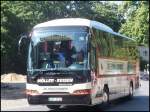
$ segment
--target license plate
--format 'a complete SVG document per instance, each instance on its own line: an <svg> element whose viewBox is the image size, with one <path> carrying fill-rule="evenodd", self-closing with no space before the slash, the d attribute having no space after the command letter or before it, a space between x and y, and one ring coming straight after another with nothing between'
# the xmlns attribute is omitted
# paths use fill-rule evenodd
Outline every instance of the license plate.
<svg viewBox="0 0 150 112"><path fill-rule="evenodd" d="M56 102L62 101L62 98L60 97L52 97L48 98L48 101L55 101L53 102L57 101Z"/></svg>

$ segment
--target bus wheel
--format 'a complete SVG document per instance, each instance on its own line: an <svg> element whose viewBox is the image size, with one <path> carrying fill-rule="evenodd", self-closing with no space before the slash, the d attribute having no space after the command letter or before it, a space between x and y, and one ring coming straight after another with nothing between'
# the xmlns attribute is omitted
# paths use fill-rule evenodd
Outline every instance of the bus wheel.
<svg viewBox="0 0 150 112"><path fill-rule="evenodd" d="M39 103L37 101L33 100L32 101L32 97L28 95L27 94L27 99L28 103L32 105L33 104Z"/></svg>
<svg viewBox="0 0 150 112"><path fill-rule="evenodd" d="M131 99L133 96L133 85L134 84L130 83L129 92L128 98Z"/></svg>
<svg viewBox="0 0 150 112"><path fill-rule="evenodd" d="M61 105L47 105L48 108L51 109L55 110L59 110L60 106Z"/></svg>
<svg viewBox="0 0 150 112"><path fill-rule="evenodd" d="M105 87L103 91L102 99L103 101L101 102L105 105L108 105L109 103L109 91L108 87Z"/></svg>

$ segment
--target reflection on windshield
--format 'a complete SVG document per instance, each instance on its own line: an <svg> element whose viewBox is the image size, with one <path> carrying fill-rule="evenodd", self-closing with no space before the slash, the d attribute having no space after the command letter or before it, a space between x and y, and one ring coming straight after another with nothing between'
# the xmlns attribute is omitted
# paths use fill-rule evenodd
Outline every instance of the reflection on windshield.
<svg viewBox="0 0 150 112"><path fill-rule="evenodd" d="M43 33L43 36L41 33L38 35L36 32L36 36L35 38L33 34L33 40L32 38L33 44L31 48L30 46L31 51L29 55L29 60L33 69L83 69L87 68L88 61L87 50L87 33L83 32L46 32L48 33ZM40 41L35 43L34 42L37 36L39 36L40 35Z"/></svg>

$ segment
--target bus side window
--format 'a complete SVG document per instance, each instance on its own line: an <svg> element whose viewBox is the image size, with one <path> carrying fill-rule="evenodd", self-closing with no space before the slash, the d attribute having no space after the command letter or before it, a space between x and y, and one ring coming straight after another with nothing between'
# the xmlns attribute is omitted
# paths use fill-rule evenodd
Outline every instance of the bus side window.
<svg viewBox="0 0 150 112"><path fill-rule="evenodd" d="M132 63L128 63L128 74L134 74L136 70L135 69L135 65Z"/></svg>

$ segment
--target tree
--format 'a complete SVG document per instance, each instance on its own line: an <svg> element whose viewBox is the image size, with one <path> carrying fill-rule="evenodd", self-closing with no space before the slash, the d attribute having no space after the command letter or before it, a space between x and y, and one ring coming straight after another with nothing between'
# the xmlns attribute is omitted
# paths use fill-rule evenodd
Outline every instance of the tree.
<svg viewBox="0 0 150 112"><path fill-rule="evenodd" d="M31 8L35 5L31 3L33 2L28 2L10 1L1 1L1 23L1 69L2 71L0 72L8 71L6 72L13 71L11 72L18 71L26 71L26 55L22 55L20 58L17 54L17 48L19 37L20 39L19 35L25 32L29 32L29 31L34 24L40 20L37 14L35 15L33 14L37 12ZM40 15L42 13L39 13L39 17Z"/></svg>
<svg viewBox="0 0 150 112"><path fill-rule="evenodd" d="M125 2L122 7L125 7L122 9L129 9L127 10L123 10L124 14L125 17L127 18L125 23L122 24L120 31L120 33L122 33L136 40L139 46L140 45L149 45L149 6L148 1L135 1L137 2L133 1L128 2L130 1L126 2Z"/></svg>
<svg viewBox="0 0 150 112"><path fill-rule="evenodd" d="M107 2L101 3L103 2L97 2L99 1L93 3L93 9L95 13L93 16L95 17L92 17L96 20L101 22L107 25L113 29L114 31L118 32L118 31L120 28L122 20L122 16L118 9L118 5L114 3Z"/></svg>

